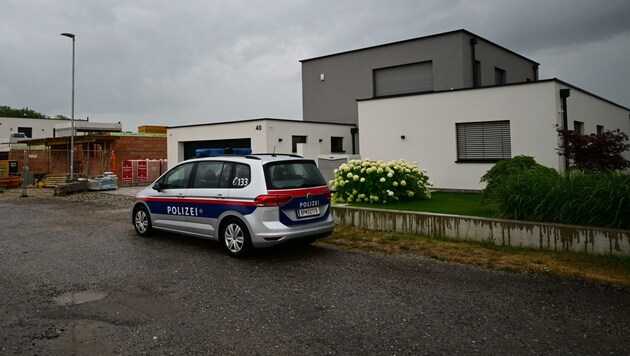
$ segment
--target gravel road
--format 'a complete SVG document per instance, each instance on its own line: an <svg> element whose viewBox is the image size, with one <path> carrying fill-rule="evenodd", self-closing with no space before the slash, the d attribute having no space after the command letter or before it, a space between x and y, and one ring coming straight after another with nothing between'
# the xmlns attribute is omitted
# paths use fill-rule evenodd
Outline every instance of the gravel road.
<svg viewBox="0 0 630 356"><path fill-rule="evenodd" d="M318 243L311 246L288 246L260 251L246 261L228 257L217 243L162 232L153 238L136 237L128 215L130 198L93 192L65 197L53 197L46 191L32 191L27 199L12 191L0 195L0 354L34 354L57 355L80 354L317 354L362 355L473 354L630 354L630 291L593 283L542 276L492 271L434 260L418 256L393 256L346 251Z"/></svg>

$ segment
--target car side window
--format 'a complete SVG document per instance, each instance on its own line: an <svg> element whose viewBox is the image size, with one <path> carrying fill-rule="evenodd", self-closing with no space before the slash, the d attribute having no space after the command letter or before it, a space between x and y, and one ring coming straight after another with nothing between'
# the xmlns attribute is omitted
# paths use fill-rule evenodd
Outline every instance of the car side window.
<svg viewBox="0 0 630 356"><path fill-rule="evenodd" d="M229 162L225 162L223 166L223 169L221 173L219 185L220 188L229 188L230 186L230 178L234 164L234 163Z"/></svg>
<svg viewBox="0 0 630 356"><path fill-rule="evenodd" d="M219 188L219 182L224 164L223 162L212 161L210 162L199 162L196 171L195 176L192 187L195 188Z"/></svg>
<svg viewBox="0 0 630 356"><path fill-rule="evenodd" d="M245 164L235 164L234 176L231 180L231 188L241 188L245 187L250 184L251 175L250 174L250 166Z"/></svg>
<svg viewBox="0 0 630 356"><path fill-rule="evenodd" d="M229 162L224 163L219 183L219 188L241 188L245 187L249 185L251 181L251 173L250 166L245 164Z"/></svg>
<svg viewBox="0 0 630 356"><path fill-rule="evenodd" d="M164 178L162 182L162 189L179 189L188 187L188 182L192 168L193 164L185 164L176 167L169 172Z"/></svg>

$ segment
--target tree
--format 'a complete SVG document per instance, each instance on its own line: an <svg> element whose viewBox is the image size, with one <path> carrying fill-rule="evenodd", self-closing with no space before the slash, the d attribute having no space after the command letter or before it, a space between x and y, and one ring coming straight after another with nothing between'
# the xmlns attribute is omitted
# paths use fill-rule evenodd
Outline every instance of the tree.
<svg viewBox="0 0 630 356"><path fill-rule="evenodd" d="M23 117L32 118L49 118L45 115L40 113L26 107L21 109L17 109L6 106L0 106L0 117L16 117L25 118Z"/></svg>
<svg viewBox="0 0 630 356"><path fill-rule="evenodd" d="M630 144L627 143L629 136L619 130L613 131L608 131L597 134L581 134L577 133L572 130L558 130L558 134L560 138L560 144L558 150L559 154L566 157L572 161L572 168L585 171L595 171L622 170L630 167L630 162L623 157L623 153L630 149Z"/></svg>

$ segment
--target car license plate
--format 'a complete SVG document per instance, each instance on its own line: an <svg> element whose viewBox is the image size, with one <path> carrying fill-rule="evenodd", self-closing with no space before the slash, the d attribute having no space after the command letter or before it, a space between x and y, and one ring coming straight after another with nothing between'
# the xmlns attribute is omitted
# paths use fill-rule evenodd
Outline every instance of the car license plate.
<svg viewBox="0 0 630 356"><path fill-rule="evenodd" d="M297 211L297 217L300 218L310 217L314 216L318 216L320 213L319 207L311 207L307 208L299 209Z"/></svg>

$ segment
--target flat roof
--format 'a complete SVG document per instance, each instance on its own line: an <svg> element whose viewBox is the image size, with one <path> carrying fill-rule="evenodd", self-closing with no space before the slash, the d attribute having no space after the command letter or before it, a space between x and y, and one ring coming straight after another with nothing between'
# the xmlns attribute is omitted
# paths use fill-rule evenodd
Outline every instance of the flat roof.
<svg viewBox="0 0 630 356"><path fill-rule="evenodd" d="M443 36L450 35L461 32L467 34L476 38L484 41L491 45L513 54L534 64L539 65L541 64L537 62L495 43L464 29L458 29L460 30L455 30L436 34L407 39L383 44L372 46L351 50L336 53L305 59L300 60L300 62L304 62L330 57L336 56L378 48L400 44L404 43L417 41Z"/></svg>
<svg viewBox="0 0 630 356"><path fill-rule="evenodd" d="M242 123L260 121L290 122L306 123L315 124L337 125L342 126L351 126L356 127L356 124L340 123L336 123L313 121L308 121L287 119L269 118L257 118L255 119L248 119L242 120L228 121L208 123L195 124L176 126L171 126L167 127L167 129L192 127L207 126L223 124Z"/></svg>
<svg viewBox="0 0 630 356"><path fill-rule="evenodd" d="M357 102L368 101L400 97L420 95L428 95L440 93L457 92L464 91L481 90L493 88L507 87L523 85L532 85L550 82L557 82L588 95L623 109L630 111L630 108L624 106L597 95L557 78L551 78L536 81L513 83L501 85L494 85L475 88L464 88L448 90L434 91L429 91L399 94L384 96L365 98L356 99Z"/></svg>

